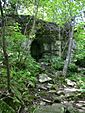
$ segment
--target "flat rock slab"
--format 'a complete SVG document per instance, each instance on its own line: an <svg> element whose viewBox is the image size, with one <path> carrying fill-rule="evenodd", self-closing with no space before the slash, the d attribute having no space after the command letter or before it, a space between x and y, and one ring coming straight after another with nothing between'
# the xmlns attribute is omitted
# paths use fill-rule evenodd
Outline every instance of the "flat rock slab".
<svg viewBox="0 0 85 113"><path fill-rule="evenodd" d="M39 82L42 83L52 80L50 77L49 78L47 74L40 74L39 77Z"/></svg>
<svg viewBox="0 0 85 113"><path fill-rule="evenodd" d="M41 106L36 109L35 110L33 113L64 113L65 110L63 105L59 104L55 105L50 106L52 105L45 106Z"/></svg>
<svg viewBox="0 0 85 113"><path fill-rule="evenodd" d="M62 104L53 104L53 105L39 106L39 107L35 109L33 113L82 113L80 112L76 109L70 104L69 104L66 106Z"/></svg>

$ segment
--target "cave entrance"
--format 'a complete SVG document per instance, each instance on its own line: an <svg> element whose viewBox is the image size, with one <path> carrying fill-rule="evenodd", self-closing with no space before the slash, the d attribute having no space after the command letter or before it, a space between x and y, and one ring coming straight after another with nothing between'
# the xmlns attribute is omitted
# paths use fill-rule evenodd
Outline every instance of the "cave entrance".
<svg viewBox="0 0 85 113"><path fill-rule="evenodd" d="M43 45L38 39L34 39L31 44L31 49L30 47L31 55L36 61L40 61L38 60L41 59L43 55L44 46Z"/></svg>

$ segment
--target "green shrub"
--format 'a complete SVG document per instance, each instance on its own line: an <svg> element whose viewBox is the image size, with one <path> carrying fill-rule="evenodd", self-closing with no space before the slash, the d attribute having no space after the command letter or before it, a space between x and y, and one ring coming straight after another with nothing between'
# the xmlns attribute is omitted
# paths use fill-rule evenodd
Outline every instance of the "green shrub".
<svg viewBox="0 0 85 113"><path fill-rule="evenodd" d="M74 36L77 42L77 46L75 56L75 61L76 65L80 65L78 66L83 67L85 66L85 32L84 28L85 22L82 22L78 24L75 29L78 31L75 33L74 32Z"/></svg>
<svg viewBox="0 0 85 113"><path fill-rule="evenodd" d="M79 88L80 89L83 91L84 88L85 90L85 79L84 75L83 77L81 73L77 74L79 73L71 73L69 77L68 78L73 81L75 81L75 82Z"/></svg>
<svg viewBox="0 0 85 113"><path fill-rule="evenodd" d="M53 56L51 61L52 65L53 68L57 70L62 70L63 68L64 63L63 59L59 58L61 57Z"/></svg>
<svg viewBox="0 0 85 113"><path fill-rule="evenodd" d="M74 64L76 63L72 63L70 64L68 70L69 68L69 71L73 72L77 72L78 71L78 67Z"/></svg>
<svg viewBox="0 0 85 113"><path fill-rule="evenodd" d="M15 113L15 110L11 107L5 102L2 100L0 100L0 113Z"/></svg>

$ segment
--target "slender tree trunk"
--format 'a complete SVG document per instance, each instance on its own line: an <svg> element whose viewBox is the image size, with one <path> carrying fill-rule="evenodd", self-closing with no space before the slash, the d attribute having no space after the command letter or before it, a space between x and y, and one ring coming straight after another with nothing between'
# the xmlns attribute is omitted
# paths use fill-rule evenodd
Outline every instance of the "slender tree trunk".
<svg viewBox="0 0 85 113"><path fill-rule="evenodd" d="M39 4L39 0L34 0L34 8L33 13L34 17L33 18L33 22L31 30L29 34L29 39L35 38L35 27L36 21L38 10ZM26 35L27 30L27 26L29 23L29 21L26 25L24 32L24 35ZM26 41L26 44L25 49L27 49L28 43L30 46L31 42L29 44L29 41Z"/></svg>
<svg viewBox="0 0 85 113"><path fill-rule="evenodd" d="M71 55L72 46L73 36L74 27L72 27L70 32L69 35L69 43L68 48L67 55L64 65L63 71L63 75L66 76L67 74L68 68L70 61L71 57L70 59Z"/></svg>
<svg viewBox="0 0 85 113"><path fill-rule="evenodd" d="M7 84L8 92L10 92L10 72L9 65L8 56L6 48L6 44L5 31L5 18L3 12L2 4L1 0L0 1L0 8L2 21L2 46L4 57L6 67L7 71Z"/></svg>
<svg viewBox="0 0 85 113"><path fill-rule="evenodd" d="M33 20L33 24L31 30L29 34L29 38L31 38L31 36L35 35L35 26L37 14L38 12L39 0L34 0L34 4L33 17L34 15ZM26 26L24 34L26 33L27 27L27 26ZM27 24L28 25L29 21ZM32 38L33 38L33 37L32 36Z"/></svg>
<svg viewBox="0 0 85 113"><path fill-rule="evenodd" d="M60 33L61 30L59 25L59 57L63 56L60 54L62 54L61 47L61 31Z"/></svg>
<svg viewBox="0 0 85 113"><path fill-rule="evenodd" d="M34 19L32 27L30 34L30 36L35 34L35 26L37 14L38 12L39 0L35 0L34 5L34 12L33 10L34 15Z"/></svg>

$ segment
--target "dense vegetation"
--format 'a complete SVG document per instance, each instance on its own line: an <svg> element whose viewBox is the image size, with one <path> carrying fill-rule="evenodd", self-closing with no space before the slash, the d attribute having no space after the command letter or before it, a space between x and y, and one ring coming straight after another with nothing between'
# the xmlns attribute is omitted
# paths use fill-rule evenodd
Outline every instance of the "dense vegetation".
<svg viewBox="0 0 85 113"><path fill-rule="evenodd" d="M84 10L84 4L85 6L84 0L28 0L30 1L24 0L0 0L0 113L42 113L36 110L40 105L43 106L51 105L55 103L62 103L66 102L74 105L73 107L78 110L74 113L80 112L78 113L84 113L85 111L85 54L85 23L83 19L78 22L76 20L78 16L79 20L83 13L81 14ZM44 34L44 26L47 24L49 27L49 29L55 30L51 25L57 26L58 30L58 34L57 34L59 45L59 50L58 55L51 53L51 48L45 55L45 51L43 56L37 57L37 59L32 57L30 50L31 46L31 42L36 39L36 29L41 30L37 32L43 33L40 36ZM28 17L25 23L25 18L22 18L22 21L19 21L18 18L20 19L20 15L30 16L29 20ZM65 107L66 111L60 112L57 113L72 113L69 108L67 110ZM36 27L36 22L39 21L45 24L41 25L39 22L39 26ZM64 34L60 31L64 31L68 34ZM49 36L49 31L45 31ZM75 41L74 46L76 47L73 47L73 41ZM49 25L48 22L53 22ZM43 44L39 40L40 44L39 45ZM52 38L48 38L49 41ZM38 52L40 50L38 46ZM81 100L83 103L79 103ZM54 36L55 32L52 34ZM64 42L64 44L59 42ZM71 104L70 107L71 109Z"/></svg>

